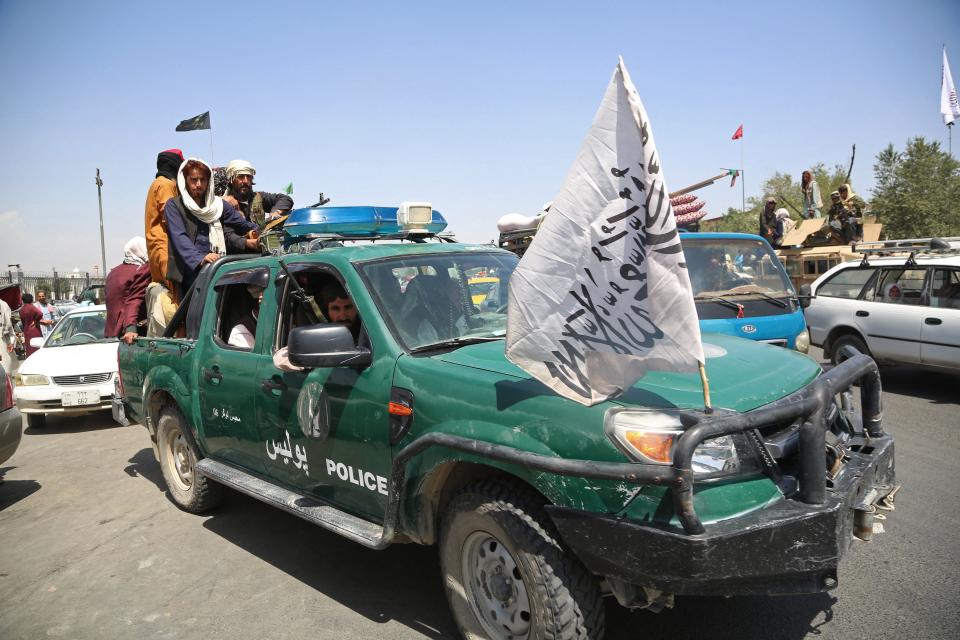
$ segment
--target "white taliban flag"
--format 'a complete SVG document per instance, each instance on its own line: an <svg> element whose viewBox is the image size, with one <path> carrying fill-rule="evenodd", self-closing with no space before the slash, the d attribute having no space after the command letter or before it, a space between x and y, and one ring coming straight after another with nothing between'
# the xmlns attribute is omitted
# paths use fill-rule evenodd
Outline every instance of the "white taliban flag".
<svg viewBox="0 0 960 640"><path fill-rule="evenodd" d="M953 80L944 45L943 50L942 77L941 90L941 112L945 126L951 126L956 118L960 118L960 106L955 85Z"/></svg>
<svg viewBox="0 0 960 640"><path fill-rule="evenodd" d="M690 282L649 119L621 58L579 154L537 235L512 276L510 284L506 346L507 358L561 395L588 406L623 393L649 370L696 372L704 357Z"/></svg>

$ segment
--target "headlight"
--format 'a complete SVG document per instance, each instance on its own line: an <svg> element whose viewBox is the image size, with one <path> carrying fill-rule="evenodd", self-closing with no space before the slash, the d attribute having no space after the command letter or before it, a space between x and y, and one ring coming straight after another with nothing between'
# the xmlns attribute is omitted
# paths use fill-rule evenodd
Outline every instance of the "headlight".
<svg viewBox="0 0 960 640"><path fill-rule="evenodd" d="M795 343L795 349L799 352L803 353L807 353L810 345L810 341L809 332L805 329L796 336Z"/></svg>
<svg viewBox="0 0 960 640"><path fill-rule="evenodd" d="M637 461L651 464L668 465L673 463L673 451L677 441L688 425L684 425L679 414L666 411L622 410L613 410L607 413L605 427L607 434L622 452ZM743 469L734 436L727 435L704 441L695 449L692 459L692 468L696 476L736 474Z"/></svg>
<svg viewBox="0 0 960 640"><path fill-rule="evenodd" d="M15 384L18 386L26 386L49 385L50 381L46 376L38 374L23 374L17 373L15 377Z"/></svg>

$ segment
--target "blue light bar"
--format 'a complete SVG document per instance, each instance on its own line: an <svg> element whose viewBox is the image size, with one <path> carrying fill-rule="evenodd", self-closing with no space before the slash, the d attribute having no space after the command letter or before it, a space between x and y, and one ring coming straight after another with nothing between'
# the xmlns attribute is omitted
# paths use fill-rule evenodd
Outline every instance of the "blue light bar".
<svg viewBox="0 0 960 640"><path fill-rule="evenodd" d="M344 206L293 209L284 224L285 244L312 236L323 235L340 236L346 238L366 238L390 236L397 237L404 235L407 231L398 222L397 217L398 207ZM433 210L432 222L426 225L426 231L431 234L438 234L447 227L447 223L439 211Z"/></svg>

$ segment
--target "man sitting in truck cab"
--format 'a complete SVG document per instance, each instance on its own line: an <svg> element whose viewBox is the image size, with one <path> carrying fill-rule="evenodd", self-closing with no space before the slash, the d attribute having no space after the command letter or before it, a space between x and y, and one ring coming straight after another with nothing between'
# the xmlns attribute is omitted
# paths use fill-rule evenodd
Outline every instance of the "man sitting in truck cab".
<svg viewBox="0 0 960 640"><path fill-rule="evenodd" d="M335 280L331 280L323 286L320 293L321 307L330 323L340 323L346 325L350 330L355 342L359 339L360 331L360 319L351 297L346 292L341 284Z"/></svg>
<svg viewBox="0 0 960 640"><path fill-rule="evenodd" d="M260 307L263 297L264 287L252 283L246 285L247 291L256 302L256 305L248 313L241 317L240 321L232 327L227 343L231 346L240 347L247 350L252 350L255 343L256 329Z"/></svg>

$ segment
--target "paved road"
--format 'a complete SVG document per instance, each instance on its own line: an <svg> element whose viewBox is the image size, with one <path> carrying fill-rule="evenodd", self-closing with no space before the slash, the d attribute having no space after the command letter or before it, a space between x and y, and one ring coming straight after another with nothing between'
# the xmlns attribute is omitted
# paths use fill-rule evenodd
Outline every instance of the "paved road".
<svg viewBox="0 0 960 640"><path fill-rule="evenodd" d="M21 448L0 472L7 478L0 486L0 639L39 638L456 638L441 588L435 549L403 545L376 553L235 493L214 515L199 517L180 512L164 495L161 474L142 426L116 427L105 414L76 419L50 419L44 430L27 430ZM674 609L658 614L625 611L612 602L607 606L608 638L892 638L960 638L960 442L960 377L899 369L884 371L886 424L897 438L897 469L904 486L885 531L871 544L855 543L841 570L839 588L827 596L773 598L679 598Z"/></svg>

